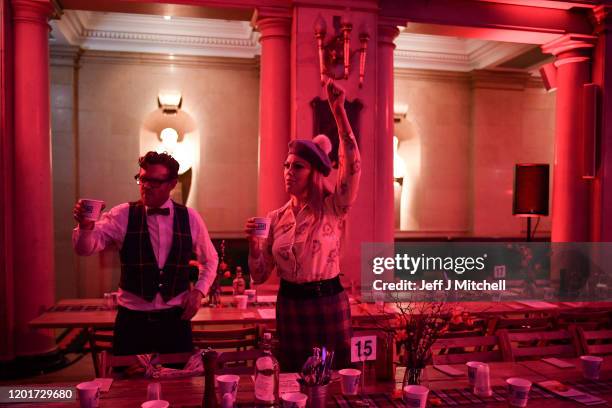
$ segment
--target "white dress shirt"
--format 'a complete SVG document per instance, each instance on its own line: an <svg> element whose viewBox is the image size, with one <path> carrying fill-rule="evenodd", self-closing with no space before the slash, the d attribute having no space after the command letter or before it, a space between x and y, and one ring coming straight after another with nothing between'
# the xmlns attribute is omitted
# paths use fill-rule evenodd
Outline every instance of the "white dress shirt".
<svg viewBox="0 0 612 408"><path fill-rule="evenodd" d="M119 251L122 247L127 228L129 215L129 203L123 203L102 214L100 219L92 230L81 229L77 226L73 231L72 240L75 251L78 255L87 256L101 251L109 247L114 247ZM187 208L193 246L193 250L200 265L198 278L194 288L206 295L216 276L218 261L218 256L203 220L199 214L191 208ZM148 229L153 250L160 269L164 266L171 248L173 235L174 206L170 198L159 208L169 208L170 212L169 216L161 215L146 215ZM164 301L160 293L150 302L134 294L119 288L118 304L131 310L145 311L165 309L176 306L181 306L189 291L184 291L168 301Z"/></svg>

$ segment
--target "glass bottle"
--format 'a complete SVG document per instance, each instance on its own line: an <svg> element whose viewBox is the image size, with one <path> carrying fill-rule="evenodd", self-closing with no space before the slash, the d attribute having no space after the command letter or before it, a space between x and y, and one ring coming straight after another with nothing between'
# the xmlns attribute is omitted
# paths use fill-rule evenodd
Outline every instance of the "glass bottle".
<svg viewBox="0 0 612 408"><path fill-rule="evenodd" d="M270 406L279 403L279 374L280 370L278 360L272 355L271 348L271 333L264 333L263 346L263 355L256 360L255 365L255 375L254 388L256 405L265 405Z"/></svg>
<svg viewBox="0 0 612 408"><path fill-rule="evenodd" d="M233 281L233 294L236 295L240 295L244 294L246 287L246 282L243 276L242 269L239 265L236 269L236 277Z"/></svg>

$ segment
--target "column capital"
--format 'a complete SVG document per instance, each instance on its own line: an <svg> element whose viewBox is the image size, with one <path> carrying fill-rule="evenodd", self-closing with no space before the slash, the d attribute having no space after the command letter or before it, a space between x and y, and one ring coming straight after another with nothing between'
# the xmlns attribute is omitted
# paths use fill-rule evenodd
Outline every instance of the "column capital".
<svg viewBox="0 0 612 408"><path fill-rule="evenodd" d="M556 57L555 66L559 66L568 63L586 62L590 61L590 55L591 51L595 46L597 39L595 36L578 34L566 34L559 38L542 46L542 51L547 54L551 54Z"/></svg>
<svg viewBox="0 0 612 408"><path fill-rule="evenodd" d="M378 41L379 45L386 45L391 46L395 48L394 40L399 34L399 30L396 25L391 24L386 22L379 22L378 27Z"/></svg>
<svg viewBox="0 0 612 408"><path fill-rule="evenodd" d="M290 11L286 9L270 8L258 8L255 13L251 22L251 23L256 30L260 32L260 41L270 38L290 38L291 34L292 19Z"/></svg>
<svg viewBox="0 0 612 408"><path fill-rule="evenodd" d="M608 5L599 5L592 10L592 18L595 28L595 33L597 34L608 31L612 28L612 6Z"/></svg>
<svg viewBox="0 0 612 408"><path fill-rule="evenodd" d="M48 18L51 16L54 9L53 6L49 0L12 0L11 2L13 9L13 19L17 22L25 22L42 24L46 26L48 23Z"/></svg>

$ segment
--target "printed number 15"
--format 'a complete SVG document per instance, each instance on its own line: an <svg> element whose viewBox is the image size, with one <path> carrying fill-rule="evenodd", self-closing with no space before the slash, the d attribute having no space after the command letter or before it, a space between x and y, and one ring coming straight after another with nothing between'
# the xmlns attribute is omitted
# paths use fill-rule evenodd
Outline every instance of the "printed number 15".
<svg viewBox="0 0 612 408"><path fill-rule="evenodd" d="M367 357L371 356L372 352L372 340L367 340L363 342L363 350L362 347L362 341L358 341L356 342L357 352L358 357L362 357L363 356Z"/></svg>

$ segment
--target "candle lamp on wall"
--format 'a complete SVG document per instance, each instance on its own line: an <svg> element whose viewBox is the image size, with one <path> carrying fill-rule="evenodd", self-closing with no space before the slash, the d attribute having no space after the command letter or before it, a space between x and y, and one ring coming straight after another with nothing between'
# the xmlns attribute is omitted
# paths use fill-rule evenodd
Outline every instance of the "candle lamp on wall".
<svg viewBox="0 0 612 408"><path fill-rule="evenodd" d="M359 54L359 87L363 85L365 74L365 65L367 53L367 45L370 37L365 27L361 27L359 36L360 46L359 50L351 51L351 33L354 25L345 17L333 16L333 35L326 43L327 26L324 18L320 14L315 21L314 28L315 38L317 43L319 63L319 71L322 83L325 76L335 79L348 79L351 71L351 58L357 51Z"/></svg>
<svg viewBox="0 0 612 408"><path fill-rule="evenodd" d="M180 92L174 91L160 91L158 95L158 105L162 110L163 114L176 114L181 107L182 103L182 96Z"/></svg>

